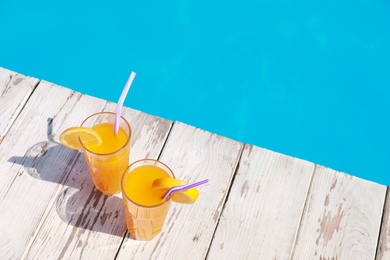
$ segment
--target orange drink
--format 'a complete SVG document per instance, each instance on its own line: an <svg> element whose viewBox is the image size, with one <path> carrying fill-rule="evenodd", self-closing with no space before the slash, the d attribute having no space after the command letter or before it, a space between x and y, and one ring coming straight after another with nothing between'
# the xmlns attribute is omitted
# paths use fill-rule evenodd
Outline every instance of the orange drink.
<svg viewBox="0 0 390 260"><path fill-rule="evenodd" d="M92 115L83 121L81 127L90 127L101 137L101 143L97 144L83 143L83 138L80 138L80 143L96 188L104 194L106 195L110 195L121 192L121 188L120 184L122 175L124 171L128 166L129 162L131 130L129 123L121 116L120 123L119 132L114 135L114 127L115 113L103 112Z"/></svg>
<svg viewBox="0 0 390 260"><path fill-rule="evenodd" d="M162 196L166 190L162 189L156 189L151 186L156 179L163 178L174 178L174 175L170 168L161 162L151 159L144 159L135 162L127 168L123 175L121 184L122 186L122 196L125 208L126 220L127 229L133 238L137 240L150 240L158 234L159 234L163 226L171 201L170 199L164 200Z"/></svg>

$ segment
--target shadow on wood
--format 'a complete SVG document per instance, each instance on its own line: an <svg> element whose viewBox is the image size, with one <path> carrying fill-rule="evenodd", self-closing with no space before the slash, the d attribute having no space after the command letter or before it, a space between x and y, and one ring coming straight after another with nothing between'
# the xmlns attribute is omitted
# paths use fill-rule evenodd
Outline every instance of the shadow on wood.
<svg viewBox="0 0 390 260"><path fill-rule="evenodd" d="M55 206L57 214L64 222L75 227L72 231L78 233L88 230L105 233L121 237L123 237L126 231L124 212L122 208L122 199L116 196L106 196L93 187L92 181L89 183L84 183L89 187L78 190L70 187L64 188L57 197Z"/></svg>
<svg viewBox="0 0 390 260"><path fill-rule="evenodd" d="M109 197L104 195L96 189L83 155L78 151L69 149L54 140L52 136L52 125L53 119L49 118L47 121L47 141L43 141L34 145L27 150L24 156L13 156L7 161L22 165L27 173L33 178L62 185L59 189L59 193L55 201L55 211L62 221L75 227L72 232L83 233L86 229L98 232L102 232L118 236L123 237L125 233L125 227L123 207L121 198L116 196Z"/></svg>

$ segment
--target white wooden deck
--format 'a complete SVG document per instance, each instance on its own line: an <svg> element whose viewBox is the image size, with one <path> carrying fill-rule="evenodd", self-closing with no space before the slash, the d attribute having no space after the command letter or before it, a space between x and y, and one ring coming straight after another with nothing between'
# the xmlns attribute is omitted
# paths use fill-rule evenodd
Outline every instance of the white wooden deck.
<svg viewBox="0 0 390 260"><path fill-rule="evenodd" d="M143 158L157 158L170 166L178 177L189 182L206 178L212 179L211 185L201 188L201 195L194 205L172 204L162 233L152 241L146 242L135 241L127 236L121 196L105 197L95 190L83 157L80 153L66 148L58 143L58 135L66 128L77 125L88 115L98 111L115 111L115 104L76 92L60 86L0 68L0 259L299 259L390 259L390 201L387 197L387 187L326 168L316 164L229 139L179 122L173 122L128 108L124 108L124 115L130 122L133 132L131 143L131 161Z"/></svg>

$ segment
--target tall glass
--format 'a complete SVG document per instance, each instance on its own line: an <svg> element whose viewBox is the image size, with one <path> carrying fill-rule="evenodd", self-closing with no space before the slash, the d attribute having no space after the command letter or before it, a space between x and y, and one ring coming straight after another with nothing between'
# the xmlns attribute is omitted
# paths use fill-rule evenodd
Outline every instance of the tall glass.
<svg viewBox="0 0 390 260"><path fill-rule="evenodd" d="M121 185L120 185L122 174L129 164L130 147L131 129L129 124L124 117L120 117L120 126L118 134L114 134L114 129L115 113L107 112L101 112L92 115L85 119L81 125L83 127L90 127L96 131L102 139L103 143L98 146L88 146L83 144L81 139L80 139L83 149L82 149L90 171L92 178L97 189L106 195L112 195L121 191Z"/></svg>
<svg viewBox="0 0 390 260"><path fill-rule="evenodd" d="M161 162L151 159L143 159L133 163L126 169L122 178L122 196L124 204L126 217L126 222L127 228L132 237L137 240L150 240L160 233L164 223L171 201L170 199L164 200L161 198L166 190L152 187L152 184L155 179L167 177L174 178L174 174L168 166Z"/></svg>

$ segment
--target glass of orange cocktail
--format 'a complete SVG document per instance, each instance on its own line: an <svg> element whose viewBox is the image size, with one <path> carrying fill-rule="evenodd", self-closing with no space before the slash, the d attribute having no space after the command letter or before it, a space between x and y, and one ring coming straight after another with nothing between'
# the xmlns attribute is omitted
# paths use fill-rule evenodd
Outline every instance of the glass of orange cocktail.
<svg viewBox="0 0 390 260"><path fill-rule="evenodd" d="M115 134L114 129L115 113L107 112L101 112L92 115L85 119L81 125L83 127L92 128L101 139L100 144L83 142L83 138L79 138L82 149L95 185L97 189L106 195L112 195L121 191L121 178L123 173L129 164L131 129L129 124L124 117L120 117L119 124L119 131Z"/></svg>
<svg viewBox="0 0 390 260"><path fill-rule="evenodd" d="M167 200L161 198L166 190L153 188L153 183L156 179L165 178L175 178L173 173L169 167L163 163L159 161L151 159L142 159L131 164L124 172L121 183L122 187L122 196L124 204L126 217L126 222L127 228L132 237L137 240L150 240L158 234L159 234L162 228L171 202L171 198L165 199Z"/></svg>

